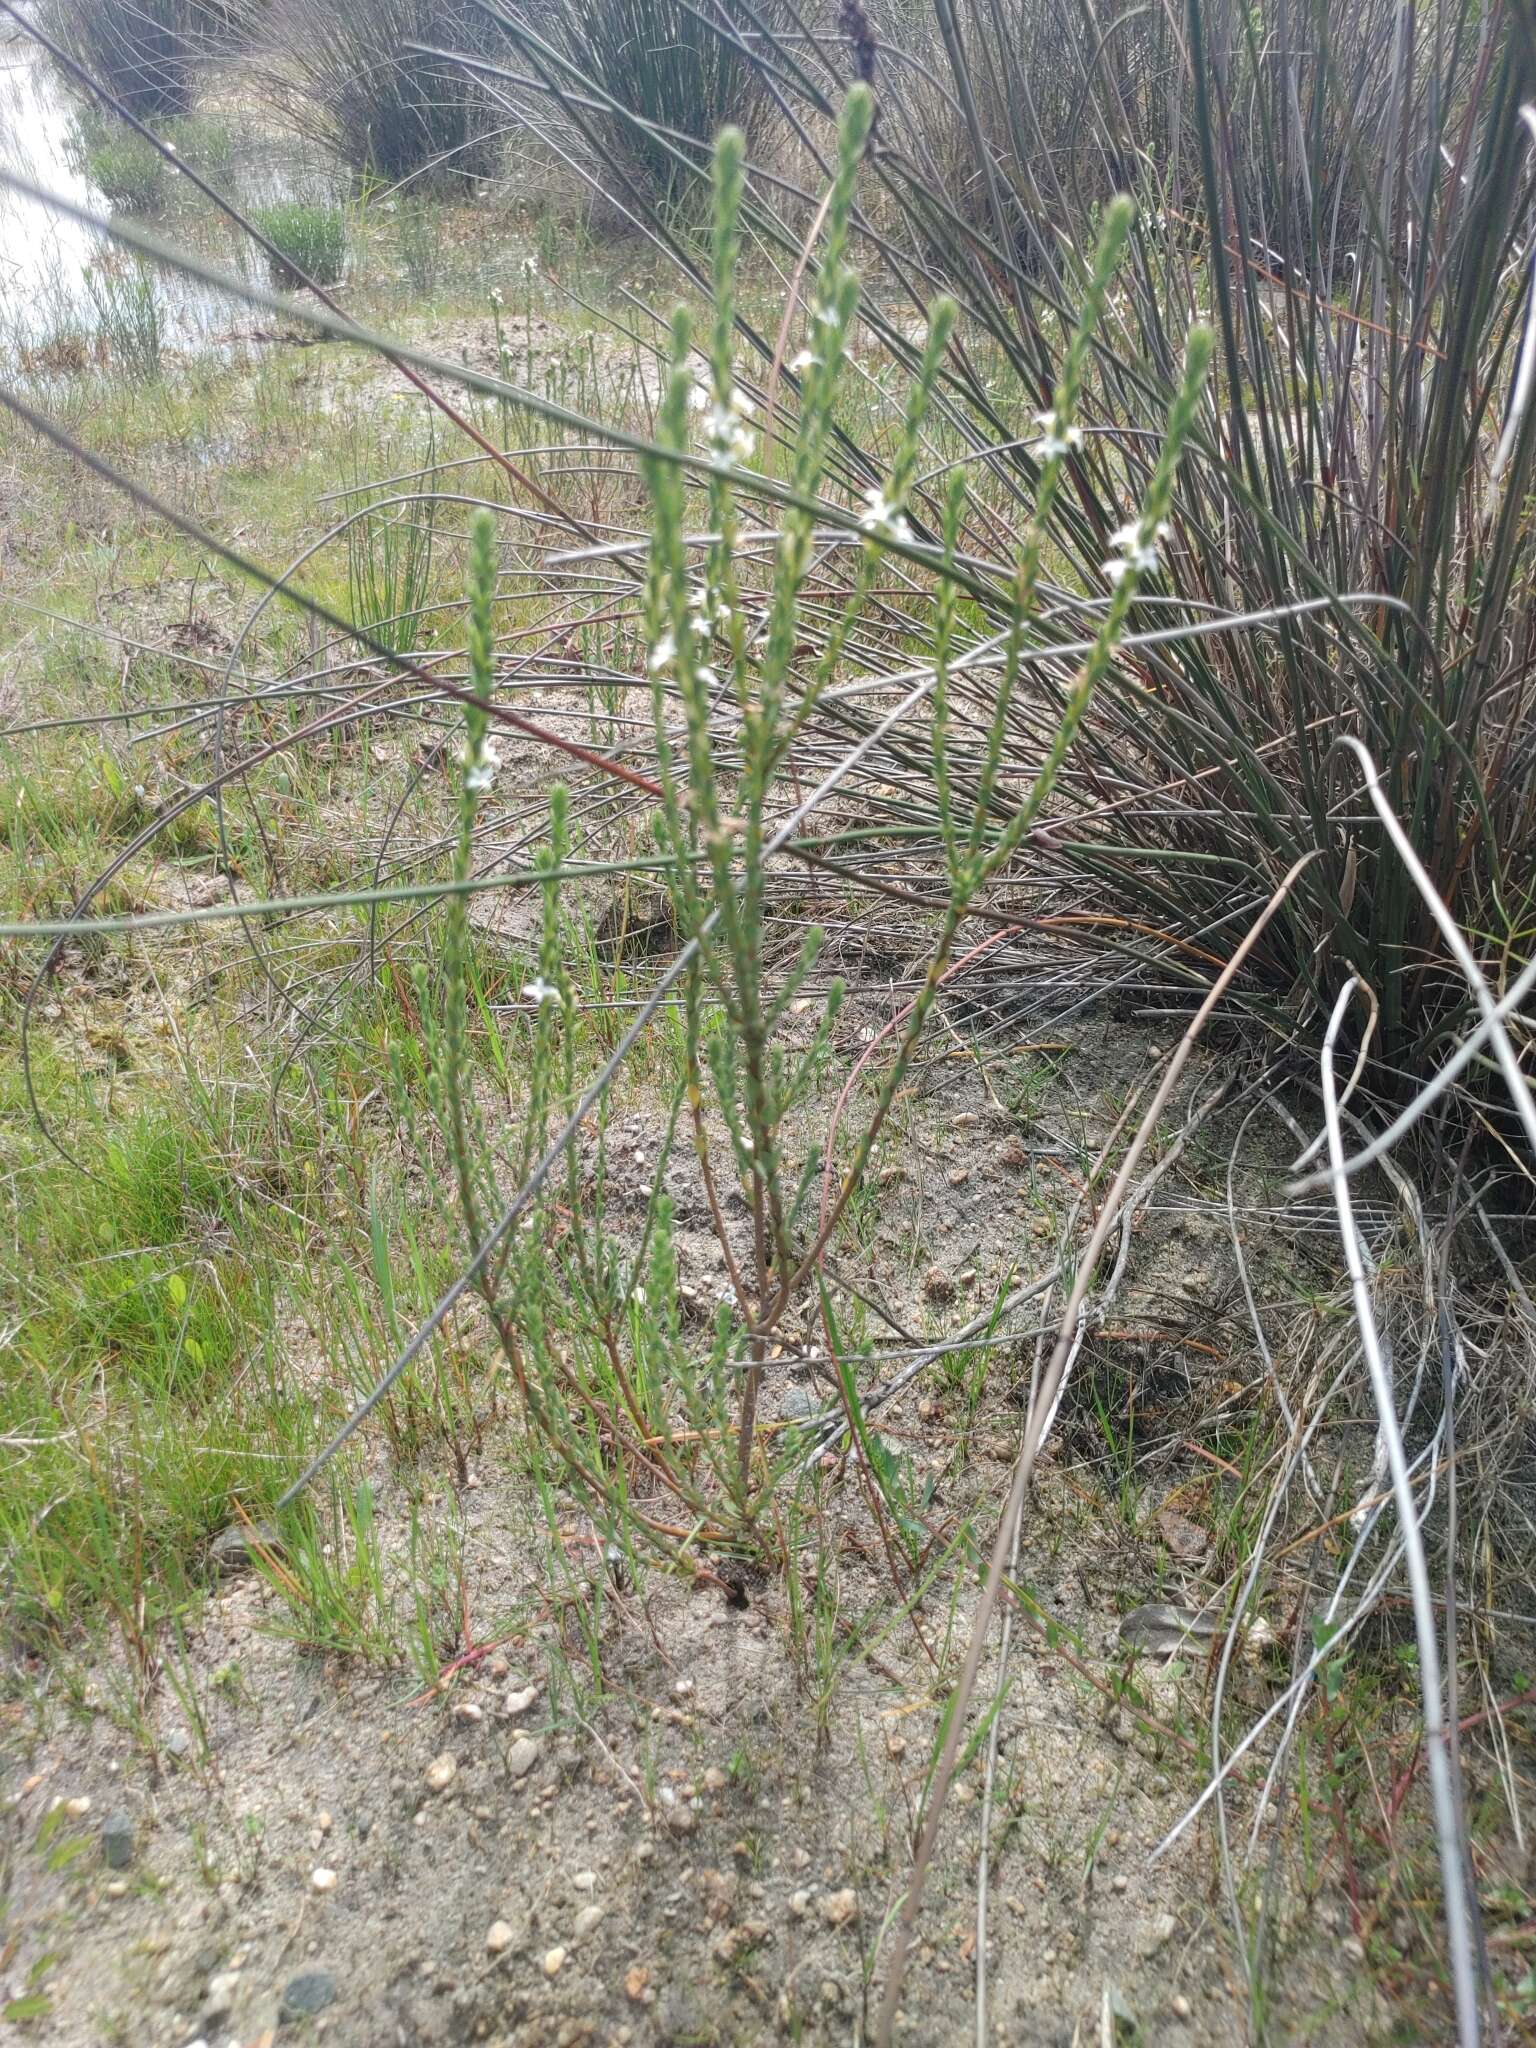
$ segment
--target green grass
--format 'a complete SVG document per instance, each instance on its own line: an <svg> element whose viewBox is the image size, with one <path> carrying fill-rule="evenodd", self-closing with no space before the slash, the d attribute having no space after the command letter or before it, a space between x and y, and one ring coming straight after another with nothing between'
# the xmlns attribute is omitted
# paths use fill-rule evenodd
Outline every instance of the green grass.
<svg viewBox="0 0 1536 2048"><path fill-rule="evenodd" d="M83 151L86 175L101 190L111 206L142 215L154 215L164 204L169 176L164 160L146 140L131 130L105 131Z"/></svg>
<svg viewBox="0 0 1536 2048"><path fill-rule="evenodd" d="M291 199L256 211L253 223L278 252L269 261L275 284L286 289L302 274L325 286L339 282L345 269L348 236L347 219L342 208Z"/></svg>

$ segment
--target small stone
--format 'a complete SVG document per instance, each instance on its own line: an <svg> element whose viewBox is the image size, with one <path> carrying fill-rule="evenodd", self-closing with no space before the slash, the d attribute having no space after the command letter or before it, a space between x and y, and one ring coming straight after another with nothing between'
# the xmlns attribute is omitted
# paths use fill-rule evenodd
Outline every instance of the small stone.
<svg viewBox="0 0 1536 2048"><path fill-rule="evenodd" d="M1124 1893L1128 1888L1128 1878L1123 1874L1116 1874L1112 1880L1112 1889L1118 1893Z"/></svg>
<svg viewBox="0 0 1536 2048"><path fill-rule="evenodd" d="M514 1941L514 1932L508 1921L497 1919L488 1929L485 1939L486 1949L493 1954L499 1954L505 1951Z"/></svg>
<svg viewBox="0 0 1536 2048"><path fill-rule="evenodd" d="M823 1896L819 1902L819 1912L824 1923L830 1928L839 1929L847 1925L858 1916L858 1904L856 1892L851 1888L845 1888Z"/></svg>
<svg viewBox="0 0 1536 2048"><path fill-rule="evenodd" d="M584 1870L574 1873L571 1880L573 1887L579 1892L590 1893L595 1889L596 1879L595 1873L590 1870Z"/></svg>
<svg viewBox="0 0 1536 2048"><path fill-rule="evenodd" d="M104 1894L108 1899L119 1900L126 1896L129 1888L127 1882L122 1879L112 1879L104 1887Z"/></svg>
<svg viewBox="0 0 1536 2048"><path fill-rule="evenodd" d="M953 1300L956 1290L954 1279L940 1267L932 1266L923 1280L923 1292L929 1300L943 1305Z"/></svg>
<svg viewBox="0 0 1536 2048"><path fill-rule="evenodd" d="M574 1934L577 1939L583 1939L592 1934L604 1918L605 1908L597 1903L585 1905L575 1916L574 1925Z"/></svg>
<svg viewBox="0 0 1536 2048"><path fill-rule="evenodd" d="M680 1699L690 1697L696 1688L693 1678L683 1677L677 1680L673 1687L674 1696Z"/></svg>
<svg viewBox="0 0 1536 2048"><path fill-rule="evenodd" d="M509 1691L502 1701L500 1711L504 1717L514 1717L526 1711L533 1703L537 1695L537 1687L531 1684L526 1687Z"/></svg>
<svg viewBox="0 0 1536 2048"><path fill-rule="evenodd" d="M483 1717L483 1710L479 1703L472 1701L462 1701L455 1704L452 1710L453 1718L462 1723L478 1723Z"/></svg>
<svg viewBox="0 0 1536 2048"><path fill-rule="evenodd" d="M434 1758L428 1766L425 1775L425 1781L430 1792L440 1795L450 1785L457 1773L456 1759L451 1753L445 1752Z"/></svg>
<svg viewBox="0 0 1536 2048"><path fill-rule="evenodd" d="M329 1811L321 1810L317 1816L317 1828L322 1835L329 1834L333 1825L333 1817Z"/></svg>
<svg viewBox="0 0 1536 2048"><path fill-rule="evenodd" d="M703 1773L703 1783L706 1790L712 1793L718 1793L724 1790L728 1781L726 1773L717 1766L711 1766Z"/></svg>
<svg viewBox="0 0 1536 2048"><path fill-rule="evenodd" d="M803 1919L809 1911L813 1894L807 1889L801 1888L792 1893L788 1901L788 1912L792 1918Z"/></svg>
<svg viewBox="0 0 1536 2048"><path fill-rule="evenodd" d="M311 1876L311 1887L317 1893L324 1894L334 1891L338 1882L335 1870L321 1865L313 1870Z"/></svg>
<svg viewBox="0 0 1536 2048"><path fill-rule="evenodd" d="M625 1976L624 1987L626 1996L631 2002L638 2003L645 2001L649 1985L649 1971L646 1965L636 1963L629 1968Z"/></svg>
<svg viewBox="0 0 1536 2048"><path fill-rule="evenodd" d="M664 1817L668 1827L674 1834L690 1835L696 1831L698 1823L696 1813L689 1806L679 1806L666 1811Z"/></svg>
<svg viewBox="0 0 1536 2048"><path fill-rule="evenodd" d="M88 1795L80 1795L64 1800L64 1812L72 1818L82 1818L91 1811L92 1801Z"/></svg>
<svg viewBox="0 0 1536 2048"><path fill-rule="evenodd" d="M494 1682L505 1680L509 1674L510 1667L507 1659L499 1653L489 1659L486 1666L487 1675Z"/></svg>
<svg viewBox="0 0 1536 2048"><path fill-rule="evenodd" d="M1169 1942L1176 1932L1177 1922L1174 1914L1165 1912L1151 1917L1141 1928L1138 1939L1138 1948L1143 1956L1150 1957Z"/></svg>
<svg viewBox="0 0 1536 2048"><path fill-rule="evenodd" d="M210 1978L204 2000L201 2017L206 2023L224 2019L231 2011L240 1981L240 1971L231 1969L219 1972Z"/></svg>
<svg viewBox="0 0 1536 2048"><path fill-rule="evenodd" d="M907 1744L905 1738L898 1733L893 1732L887 1735L886 1746L888 1756L894 1760L898 1760L906 1754Z"/></svg>
<svg viewBox="0 0 1536 2048"><path fill-rule="evenodd" d="M542 1966L544 1974L551 1979L558 1975L566 1960L567 1952L563 1946L555 1946L548 1950L543 1957Z"/></svg>
<svg viewBox="0 0 1536 2048"><path fill-rule="evenodd" d="M104 1820L101 1830L101 1844L104 1861L111 1869L124 1869L131 1863L135 1850L135 1829L131 1817L124 1812L115 1812Z"/></svg>
<svg viewBox="0 0 1536 2048"><path fill-rule="evenodd" d="M1178 1994L1171 2000L1171 2010L1174 2016L1181 2021L1189 2019L1192 2013L1192 2006L1190 2000L1182 1994Z"/></svg>
<svg viewBox="0 0 1536 2048"><path fill-rule="evenodd" d="M289 1980L283 1991L279 2011L279 2020L289 2022L318 2014L333 2003L338 1992L333 1974L323 1968L301 1972Z"/></svg>
<svg viewBox="0 0 1536 2048"><path fill-rule="evenodd" d="M514 1779L522 1779L531 1771L539 1759L540 1747L537 1741L527 1736L521 1736L507 1750L505 1761L507 1770Z"/></svg>
<svg viewBox="0 0 1536 2048"><path fill-rule="evenodd" d="M170 1755L179 1759L187 1755L191 1746L190 1734L183 1728L178 1728L171 1733L166 1742L166 1749Z"/></svg>

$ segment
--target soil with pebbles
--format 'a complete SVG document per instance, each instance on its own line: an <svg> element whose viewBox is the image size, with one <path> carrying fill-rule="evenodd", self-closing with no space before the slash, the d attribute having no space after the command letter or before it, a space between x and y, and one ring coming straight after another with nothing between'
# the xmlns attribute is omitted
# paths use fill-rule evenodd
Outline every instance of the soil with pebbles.
<svg viewBox="0 0 1536 2048"><path fill-rule="evenodd" d="M641 1594L605 1579L588 1531L565 1530L566 1604L547 1607L548 1549L508 1440L504 1474L488 1443L474 1485L418 1509L462 1528L471 1622L501 1639L430 1697L408 1676L315 1656L283 1637L287 1608L259 1573L217 1579L187 1635L187 1663L151 1686L140 1738L125 1733L126 1667L23 1673L7 1745L4 1818L9 1895L0 1990L50 2001L26 2033L48 2043L227 2048L310 2038L336 2043L697 2044L867 2039L880 1934L900 1899L942 1692L931 1653L955 1669L971 1596L940 1581L912 1626L892 1624L857 1658L844 1631L892 1602L855 1467L828 1481L822 1531L838 1601L823 1664L797 1669L784 1581L650 1578ZM1138 1667L1154 1735L1103 1690L1126 1665L1115 1623L1137 1601L1208 1593L1190 1515L1149 1502L1136 1533L1115 1520L1067 1418L1027 1522L1019 1573L1054 1626L1045 1634L1016 1619L999 1748L986 1931L991 2037L1042 2045L1108 2037L1211 2048L1243 2038L1248 2007L1207 1828L1194 1827L1155 1864L1150 1854L1200 1789L1186 1741L1202 1725L1203 1667ZM956 1326L1022 1257L1046 1258L1069 1186L1026 1148L964 1061L929 1073L867 1246L871 1284L909 1338ZM1293 1810L1260 1818L1260 1865L1275 1846L1271 1991L1280 2038L1343 2043L1386 2037L1395 2019L1346 1949L1349 1916L1330 1884L1302 1898ZM979 1409L928 1375L881 1412L888 1441L931 1467L933 1527L1002 1498L1017 1438L1028 1345L995 1359ZM973 2041L983 1742L952 1799L908 1979L903 2042ZM1117 1314L1211 1328L1224 1282L1192 1196L1147 1219ZM644 1211L661 1123L627 1109L608 1131L613 1216ZM722 1276L687 1154L669 1167L685 1286L708 1295ZM1086 1035L1079 1070L1101 1085L1064 1090L1037 1124L1088 1142L1112 1119L1103 1049ZM403 1565L410 1502L380 1457L373 1475L387 1545ZM764 1397L770 1419L800 1419L821 1390L788 1359ZM1237 1667L1236 1699L1256 1714L1284 1673L1283 1660ZM1231 1808L1241 1840L1254 1794L1239 1784ZM1183 1383L1212 1367L1194 1348L1179 1361Z"/></svg>

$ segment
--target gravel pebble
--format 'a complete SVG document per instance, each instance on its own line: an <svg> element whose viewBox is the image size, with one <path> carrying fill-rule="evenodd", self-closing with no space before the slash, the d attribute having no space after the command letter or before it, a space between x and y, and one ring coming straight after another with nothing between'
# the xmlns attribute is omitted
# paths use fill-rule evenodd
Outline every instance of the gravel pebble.
<svg viewBox="0 0 1536 2048"><path fill-rule="evenodd" d="M289 2022L318 2014L334 2002L337 1994L336 1982L332 1974L324 1969L313 1969L298 1974L289 1981L283 1990L278 2019Z"/></svg>
<svg viewBox="0 0 1536 2048"><path fill-rule="evenodd" d="M542 1965L543 1971L547 1978L554 1978L559 1972L566 1961L567 1951L563 1946L554 1946L544 1954Z"/></svg>
<svg viewBox="0 0 1536 2048"><path fill-rule="evenodd" d="M457 1773L456 1759L451 1753L443 1752L432 1760L425 1773L425 1781L430 1792L440 1795L450 1785Z"/></svg>
<svg viewBox="0 0 1536 2048"><path fill-rule="evenodd" d="M499 1954L505 1951L514 1941L514 1932L508 1921L497 1919L488 1929L485 1939L486 1949L493 1954Z"/></svg>
<svg viewBox="0 0 1536 2048"><path fill-rule="evenodd" d="M506 1768L514 1779L524 1778L538 1761L540 1750L538 1742L531 1737L523 1736L512 1743L506 1754Z"/></svg>
<svg viewBox="0 0 1536 2048"><path fill-rule="evenodd" d="M115 1812L104 1819L101 1830L101 1843L104 1862L112 1869L125 1869L132 1861L135 1849L135 1828L130 1816L122 1812Z"/></svg>

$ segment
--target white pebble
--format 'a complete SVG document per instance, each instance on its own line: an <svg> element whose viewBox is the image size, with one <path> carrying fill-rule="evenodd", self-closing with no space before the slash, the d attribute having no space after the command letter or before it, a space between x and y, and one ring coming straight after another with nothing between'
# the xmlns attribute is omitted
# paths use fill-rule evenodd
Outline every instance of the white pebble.
<svg viewBox="0 0 1536 2048"><path fill-rule="evenodd" d="M555 1946L545 1953L542 1965L544 1973L549 1978L555 1977L563 1966L567 1952L563 1946Z"/></svg>
<svg viewBox="0 0 1536 2048"><path fill-rule="evenodd" d="M485 1939L486 1949L493 1954L499 1954L505 1951L514 1941L514 1931L508 1922L497 1919L488 1929Z"/></svg>
<svg viewBox="0 0 1536 2048"><path fill-rule="evenodd" d="M425 1776L428 1789L435 1794L439 1794L445 1790L455 1777L457 1769L456 1758L450 1753L444 1752L432 1760L427 1769Z"/></svg>
<svg viewBox="0 0 1536 2048"><path fill-rule="evenodd" d="M335 1889L338 1881L336 1872L330 1868L321 1865L313 1870L311 1876L311 1886L314 1891L322 1894L331 1892Z"/></svg>

